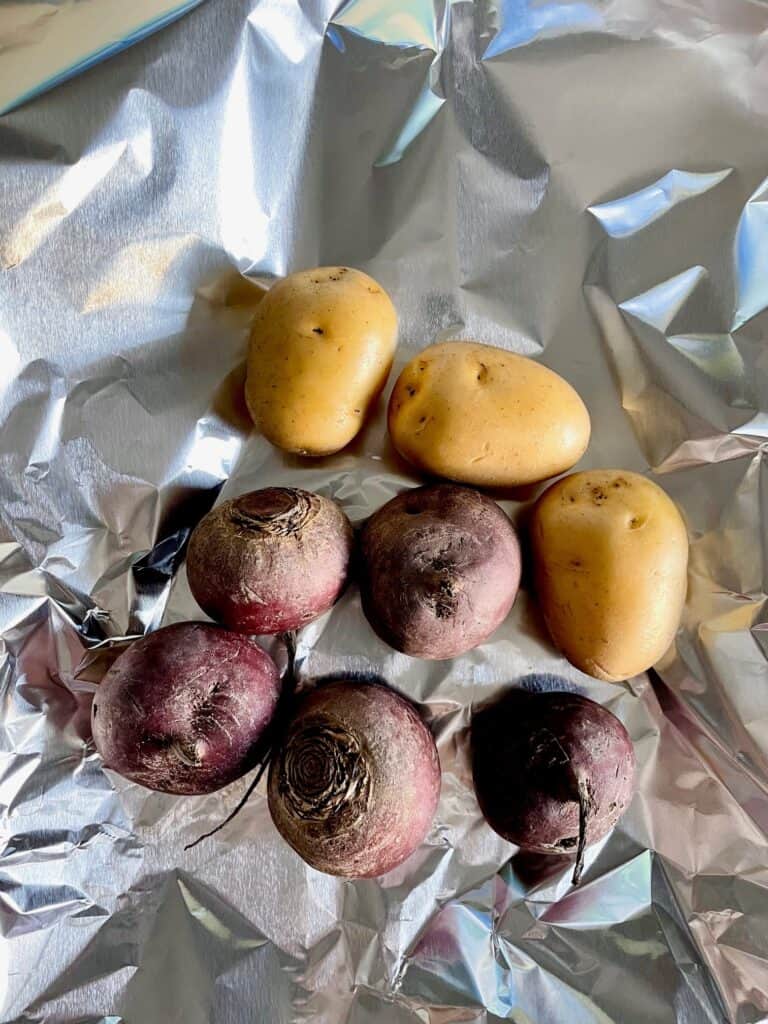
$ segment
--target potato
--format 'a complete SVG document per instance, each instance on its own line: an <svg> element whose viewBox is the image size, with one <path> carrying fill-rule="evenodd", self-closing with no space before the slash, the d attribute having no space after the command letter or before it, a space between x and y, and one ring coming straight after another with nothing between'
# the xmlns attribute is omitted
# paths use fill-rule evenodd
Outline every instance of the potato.
<svg viewBox="0 0 768 1024"><path fill-rule="evenodd" d="M397 339L397 318L391 299L379 284L362 272L345 267L327 267L295 273L275 284L261 301L252 324L245 391L247 406L258 429L277 447L297 454L317 456L338 452L355 437L385 383L391 367Z"/></svg>
<svg viewBox="0 0 768 1024"><path fill-rule="evenodd" d="M618 470L593 470L570 475L549 487L536 504L531 522L536 585L544 617L554 642L574 666L599 679L617 682L646 671L664 655L674 639L686 594L688 543L685 525L673 501L655 484L639 474Z"/></svg>
<svg viewBox="0 0 768 1024"><path fill-rule="evenodd" d="M571 468L582 456L589 442L590 422L586 407L574 389L557 374L538 363L502 349L473 342L447 342L430 346L408 363L399 376L389 402L388 419L390 435L398 453L424 472L478 486L516 486L540 481Z"/></svg>

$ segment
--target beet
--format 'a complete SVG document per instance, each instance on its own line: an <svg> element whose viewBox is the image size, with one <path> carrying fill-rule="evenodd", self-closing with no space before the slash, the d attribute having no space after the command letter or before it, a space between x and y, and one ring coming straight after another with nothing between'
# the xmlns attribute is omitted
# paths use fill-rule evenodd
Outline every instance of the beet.
<svg viewBox="0 0 768 1024"><path fill-rule="evenodd" d="M250 638L204 623L182 623L162 628L139 639L115 660L102 682L92 704L92 732L105 766L150 789L179 794L201 794L217 790L248 772L257 762L280 695L279 671L270 657Z"/></svg>
<svg viewBox="0 0 768 1024"><path fill-rule="evenodd" d="M528 851L552 854L574 853L576 857L573 882L579 884L585 847L605 836L614 826L632 799L635 759L632 742L622 723L604 707L578 694L567 692L537 692L515 689L474 715L471 736L474 783L478 801L486 821L500 836Z"/></svg>
<svg viewBox="0 0 768 1024"><path fill-rule="evenodd" d="M346 583L353 538L351 524L336 502L311 492L290 488L268 488L254 491L217 506L200 521L190 540L187 556L187 574L192 594L206 613L229 628L253 634L275 634L300 628L326 611L335 603Z"/></svg>
<svg viewBox="0 0 768 1024"><path fill-rule="evenodd" d="M384 874L404 861L423 840L432 822L440 791L440 766L433 737L412 704L382 684L339 680L323 685L303 698L271 763L268 786L269 808L274 822L281 835L306 862L322 872L347 877L372 877Z"/></svg>
<svg viewBox="0 0 768 1024"><path fill-rule="evenodd" d="M483 643L508 615L516 596L520 577L520 546L512 523L495 501L474 490L449 483L407 490L388 502L367 521L361 536L361 598L364 612L377 634L398 651L425 659L445 659L457 656Z"/></svg>

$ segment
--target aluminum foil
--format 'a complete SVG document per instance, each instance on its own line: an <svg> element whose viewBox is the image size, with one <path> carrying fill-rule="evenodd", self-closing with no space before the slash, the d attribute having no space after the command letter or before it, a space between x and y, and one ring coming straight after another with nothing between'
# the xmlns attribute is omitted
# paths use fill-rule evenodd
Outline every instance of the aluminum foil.
<svg viewBox="0 0 768 1024"><path fill-rule="evenodd" d="M768 5L736 0L241 0L213 0L155 36L0 119L0 614L4 640L2 674L0 907L3 1021L96 1024L515 1022L519 1024L745 1024L768 1020L768 606L766 602L768 383ZM400 869L377 881L342 882L311 871L275 834L261 789L219 835L187 852L183 847L232 809L248 780L205 798L181 799L148 792L103 771L89 739L88 703L108 663L133 635L199 613L186 588L182 551L190 529L217 497L272 483L292 483L334 496L357 522L414 478L387 444L381 413L345 453L321 461L283 458L250 431L241 396L247 325L264 286L292 269L332 261L362 266L389 287L402 317L398 365L435 338L474 337L541 359L567 377L587 400L595 428L584 466L618 466L650 473L681 505L692 539L689 598L676 648L654 674L612 688L573 671L552 648L527 588L492 642L454 663L421 663L386 649L364 622L355 591L299 637L298 666L304 685L333 672L376 672L421 704L437 735L445 780L436 823L424 846ZM468 778L466 729L472 706L531 672L557 672L621 716L637 744L639 791L613 835L590 850L584 885L572 891L568 861L524 857L482 823ZM530 493L503 502L521 524ZM21 56L11 37L0 61Z"/></svg>
<svg viewBox="0 0 768 1024"><path fill-rule="evenodd" d="M24 0L0 0L0 115L95 64L117 53L178 18L202 0L133 0L129 4L116 0L51 0L43 4Z"/></svg>

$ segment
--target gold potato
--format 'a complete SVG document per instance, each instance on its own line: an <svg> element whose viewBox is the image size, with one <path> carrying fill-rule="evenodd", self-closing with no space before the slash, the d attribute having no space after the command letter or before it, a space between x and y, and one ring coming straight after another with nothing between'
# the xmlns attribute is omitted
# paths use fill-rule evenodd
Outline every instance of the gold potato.
<svg viewBox="0 0 768 1024"><path fill-rule="evenodd" d="M622 470L593 470L571 474L548 488L534 508L531 530L537 592L546 623L554 642L575 667L601 680L617 682L641 673L659 661L671 645L677 630L686 594L688 544L686 528L677 507L662 489L641 475Z"/></svg>
<svg viewBox="0 0 768 1024"><path fill-rule="evenodd" d="M537 482L567 470L581 458L589 442L590 422L586 407L574 389L558 375L539 363L498 348L474 342L457 341L431 345L405 366L397 381L389 402L388 423L393 444L403 457L424 472L476 486L514 486Z"/></svg>
<svg viewBox="0 0 768 1024"><path fill-rule="evenodd" d="M397 316L390 297L378 283L362 272L346 267L324 267L295 273L275 284L261 301L252 325L245 390L246 401L256 427L277 447L297 454L318 456L338 452L354 438L383 387L390 370L397 341Z"/></svg>

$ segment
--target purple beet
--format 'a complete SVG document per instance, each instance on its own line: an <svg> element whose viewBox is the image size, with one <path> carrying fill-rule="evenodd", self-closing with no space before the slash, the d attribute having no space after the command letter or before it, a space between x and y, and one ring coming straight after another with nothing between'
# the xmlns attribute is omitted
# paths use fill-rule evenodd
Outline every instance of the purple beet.
<svg viewBox="0 0 768 1024"><path fill-rule="evenodd" d="M323 685L303 698L270 765L268 792L270 814L281 835L308 864L325 873L347 877L374 877L386 873L404 861L422 841L430 828L440 792L440 769L436 746L429 730L411 704L385 685L339 680Z"/></svg>
<svg viewBox="0 0 768 1024"><path fill-rule="evenodd" d="M474 490L449 483L407 490L385 504L367 522L362 533L361 599L365 614L378 635L396 649L412 656L428 659L453 658L483 643L507 616L516 597L520 576L520 548L513 524L495 501Z"/></svg>
<svg viewBox="0 0 768 1024"><path fill-rule="evenodd" d="M311 492L292 488L268 488L248 493L217 506L202 519L192 535L187 554L187 574L192 593L204 612L228 628L252 634L275 634L296 629L318 617L335 603L346 583L353 539L352 528L346 516L336 502Z"/></svg>
<svg viewBox="0 0 768 1024"><path fill-rule="evenodd" d="M273 661L254 641L242 635L202 623L182 623L156 630L133 643L113 664L103 679L92 705L92 732L105 766L150 789L179 794L201 794L217 790L249 771L260 758L265 732L275 712L280 692L279 672Z"/></svg>
<svg viewBox="0 0 768 1024"><path fill-rule="evenodd" d="M614 826L632 799L635 764L633 745L624 725L602 705L571 692L537 692L515 689L474 715L471 730L474 786L483 815L496 833L525 850L547 854L575 853L576 859L573 881L577 885L582 874L585 847L606 835Z"/></svg>

